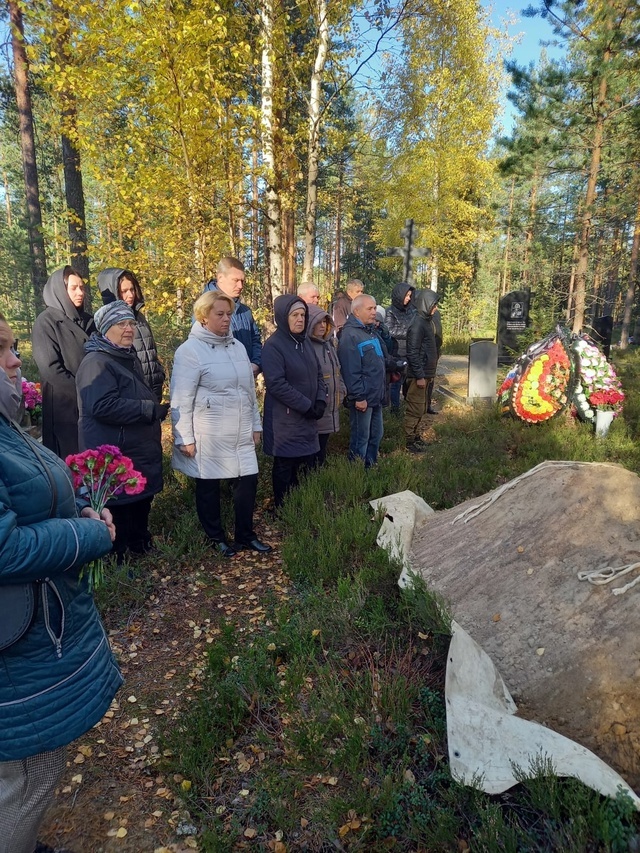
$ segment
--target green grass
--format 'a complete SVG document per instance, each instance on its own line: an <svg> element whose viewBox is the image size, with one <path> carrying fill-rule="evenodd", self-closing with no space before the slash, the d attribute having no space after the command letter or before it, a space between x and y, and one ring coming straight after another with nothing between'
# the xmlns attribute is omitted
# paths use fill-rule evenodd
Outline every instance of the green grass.
<svg viewBox="0 0 640 853"><path fill-rule="evenodd" d="M501 418L494 409L462 412L436 423L438 441L420 458L402 452L401 422L388 417L380 464L370 471L345 461L346 429L332 439L333 454L326 468L309 476L285 504L279 522L284 533L283 560L292 582L288 602L268 601L269 621L251 638L227 626L210 649L201 688L165 730L163 748L172 753L166 769L193 782L184 804L201 829L200 850L273 849L280 840L287 850L414 851L480 851L609 851L615 853L638 848L640 820L628 798L605 799L574 780L555 778L551 764L542 760L521 771L521 783L503 795L492 797L455 782L448 769L443 683L449 628L448 614L419 581L413 590L398 589L399 570L375 544L380 521L369 507L369 499L410 488L439 510L491 489L549 458L616 462L640 472L640 358L633 352L622 355L619 366L628 397L623 418L616 420L607 439L595 441L592 427L564 416L536 427ZM158 503L157 527L165 531L186 506L194 514L188 485L175 480L166 499ZM166 539L180 559L189 560L187 532Z"/></svg>

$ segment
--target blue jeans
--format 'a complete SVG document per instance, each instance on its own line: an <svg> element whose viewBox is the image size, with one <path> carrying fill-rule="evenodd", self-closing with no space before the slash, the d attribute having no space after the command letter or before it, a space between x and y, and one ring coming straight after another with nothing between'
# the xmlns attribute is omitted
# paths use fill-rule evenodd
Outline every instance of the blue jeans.
<svg viewBox="0 0 640 853"><path fill-rule="evenodd" d="M390 396L390 403L392 409L399 409L400 405L400 399L401 391L404 379L402 376L400 379L394 382L390 382L389 388Z"/></svg>
<svg viewBox="0 0 640 853"><path fill-rule="evenodd" d="M382 405L376 406L368 406L365 412L358 411L354 406L350 406L350 436L349 459L363 458L366 469L377 462L378 451L383 435L383 424Z"/></svg>

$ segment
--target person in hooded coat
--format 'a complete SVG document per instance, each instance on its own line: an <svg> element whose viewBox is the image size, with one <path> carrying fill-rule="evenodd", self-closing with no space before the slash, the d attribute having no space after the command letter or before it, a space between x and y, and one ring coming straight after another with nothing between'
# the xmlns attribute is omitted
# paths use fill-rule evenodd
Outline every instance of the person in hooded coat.
<svg viewBox="0 0 640 853"><path fill-rule="evenodd" d="M78 412L76 388L76 374L84 355L84 345L95 328L92 316L84 310L85 299L84 284L79 274L70 265L54 272L45 284L43 295L46 309L37 316L32 333L33 354L40 375L42 386L42 443L62 458L78 452Z"/></svg>
<svg viewBox="0 0 640 853"><path fill-rule="evenodd" d="M22 633L4 637L0 655L0 853L34 853L38 830L66 764L66 746L101 720L122 682L82 567L109 552L114 533L110 511L104 509L101 517L84 502L76 500L68 467L56 455L23 432L15 422L21 400L20 361L13 348L13 333L0 313L0 631L24 611L16 605L16 592L30 590L35 603L31 621L25 618ZM5 595L12 590L14 595L10 606Z"/></svg>
<svg viewBox="0 0 640 853"><path fill-rule="evenodd" d="M280 508L288 491L297 485L299 473L314 467L320 449L317 423L324 414L327 402L327 395L321 369L313 349L306 336L309 323L309 307L296 295L286 294L277 297L274 302L274 316L277 328L264 344L262 355L262 367L266 389L264 412L264 452L274 457L272 478L275 506Z"/></svg>
<svg viewBox="0 0 640 853"><path fill-rule="evenodd" d="M333 333L334 325L330 314L325 310L314 304L308 304L309 324L307 337L313 348L321 368L323 378L327 391L327 406L323 416L317 423L320 448L317 459L318 465L325 465L328 441L331 434L338 432L340 426L339 421L340 407L346 391L341 375L337 352L333 342Z"/></svg>
<svg viewBox="0 0 640 853"><path fill-rule="evenodd" d="M432 320L434 328L437 352L437 361L439 361L443 344L443 338L442 321L439 308L438 306L432 315ZM435 376L430 381L427 387L427 413L433 415L440 414L433 406L432 401L433 394L435 387Z"/></svg>
<svg viewBox="0 0 640 853"><path fill-rule="evenodd" d="M169 403L159 404L145 380L140 362L133 347L134 332L136 324L133 309L119 299L98 309L95 315L97 330L85 345L86 354L76 374L79 411L79 440L82 451L105 444L117 446L133 462L133 466L147 479L142 493L132 495L120 494L108 502L116 527L114 550L118 562L122 564L127 549L136 555L151 551L152 543L148 522L153 496L163 488L162 463L161 422L168 413Z"/></svg>
<svg viewBox="0 0 640 853"><path fill-rule="evenodd" d="M409 324L415 312L415 308L412 303L412 298L415 288L407 283L403 282L396 285L393 289L391 297L391 305L386 309L385 322L393 339L397 342L397 350L396 354L399 360L406 360L406 339ZM391 411L395 414L399 413L400 405L400 394L404 379L406 375L406 370L396 371L399 376L394 376L390 384L390 393Z"/></svg>
<svg viewBox="0 0 640 853"><path fill-rule="evenodd" d="M439 297L437 293L431 290L417 290L414 295L414 301L416 312L409 325L407 336L407 375L405 395L406 407L404 422L404 428L407 450L416 453L422 452L425 446L420 433L421 422L428 409L427 397L428 383L435 378L438 359L438 353L433 315L436 310Z"/></svg>
<svg viewBox="0 0 640 853"><path fill-rule="evenodd" d="M98 274L98 287L105 305L118 299L123 301L133 310L137 324L134 335L133 346L140 361L146 382L154 393L157 403L162 402L163 387L166 376L164 368L159 358L152 330L142 310L146 303L138 280L134 273L128 270L119 268L107 268Z"/></svg>

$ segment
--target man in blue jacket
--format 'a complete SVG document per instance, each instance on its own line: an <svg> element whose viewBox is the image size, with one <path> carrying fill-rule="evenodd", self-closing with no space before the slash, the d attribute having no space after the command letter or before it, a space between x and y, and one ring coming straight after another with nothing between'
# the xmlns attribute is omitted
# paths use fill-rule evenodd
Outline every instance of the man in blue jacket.
<svg viewBox="0 0 640 853"><path fill-rule="evenodd" d="M362 294L352 299L351 312L340 334L338 352L342 375L346 387L351 429L349 455L350 459L362 458L367 469L376 463L383 430L382 404L385 397L385 359L382 345L374 329L376 314L376 301L371 295Z"/></svg>
<svg viewBox="0 0 640 853"><path fill-rule="evenodd" d="M262 345L260 331L253 317L252 312L248 305L240 301L240 296L245 282L245 271L243 263L236 258L228 256L221 259L217 268L217 278L209 281L205 286L203 291L218 290L230 297L234 300L236 307L231 320L231 332L236 339L242 343L247 351L255 377L261 371L262 353Z"/></svg>

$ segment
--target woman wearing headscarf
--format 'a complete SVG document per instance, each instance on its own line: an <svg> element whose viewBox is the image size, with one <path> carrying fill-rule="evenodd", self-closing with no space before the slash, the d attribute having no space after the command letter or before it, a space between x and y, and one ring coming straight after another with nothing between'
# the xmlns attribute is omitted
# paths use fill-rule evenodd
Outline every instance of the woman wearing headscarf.
<svg viewBox="0 0 640 853"><path fill-rule="evenodd" d="M330 314L325 310L314 304L309 304L308 308L309 320L309 329L307 337L312 346L318 360L327 392L327 406L322 417L317 423L318 434L320 449L317 458L318 465L325 465L328 441L331 434L338 432L340 408L342 400L347 393L342 380L336 348L333 344L334 324Z"/></svg>
<svg viewBox="0 0 640 853"><path fill-rule="evenodd" d="M114 531L110 513L103 509L102 520L94 510L76 502L68 467L53 453L29 437L14 423L21 402L20 361L13 349L13 335L4 317L0 317L0 672L0 853L34 853L38 829L66 765L66 746L101 720L122 682L85 577L80 577L82 566L109 552Z"/></svg>
<svg viewBox="0 0 640 853"><path fill-rule="evenodd" d="M145 302L141 287L137 278L133 272L120 268L107 268L98 274L98 287L105 305L119 299L132 308L137 323L134 334L133 346L140 361L146 382L154 393L157 402L162 402L163 386L166 376L165 370L159 359L156 345L152 330L142 310Z"/></svg>
<svg viewBox="0 0 640 853"><path fill-rule="evenodd" d="M277 328L264 344L262 366L266 389L264 427L264 452L274 457L272 478L275 508L280 508L289 490L297 485L299 473L314 467L320 448L317 422L323 417L326 407L327 395L321 369L312 347L306 337L309 321L308 306L296 296L285 293L274 300L274 316Z"/></svg>
<svg viewBox="0 0 640 853"><path fill-rule="evenodd" d="M43 444L64 459L68 454L78 453L78 413L76 387L76 374L84 355L84 345L95 328L92 316L84 310L85 298L84 283L79 274L69 265L53 273L45 284L43 295L46 309L37 316L32 333L33 355L37 365L42 385L42 432Z"/></svg>
<svg viewBox="0 0 640 853"><path fill-rule="evenodd" d="M222 556L230 558L243 548L265 554L272 548L258 539L253 527L253 516L258 480L258 464L255 448L261 437L262 429L256 396L253 370L245 347L230 332L231 321L236 305L232 298L218 290L210 290L201 295L194 305L195 320L188 339L176 351L171 380L171 407L174 436L173 467L195 480L196 508L201 525L212 544ZM223 480L231 480L235 515L235 542L230 545L222 525L219 483Z"/></svg>
<svg viewBox="0 0 640 853"><path fill-rule="evenodd" d="M168 404L160 404L145 381L140 363L133 347L133 341L136 321L133 310L120 299L98 309L94 317L97 329L85 346L86 354L78 370L77 383L79 414L79 440L82 451L104 444L115 445L133 461L134 468L146 478L145 491L135 495L120 494L108 502L116 527L115 554L120 564L128 550L134 554L142 554L152 549L152 537L147 527L153 496L163 488L162 465L161 422L168 413Z"/></svg>

